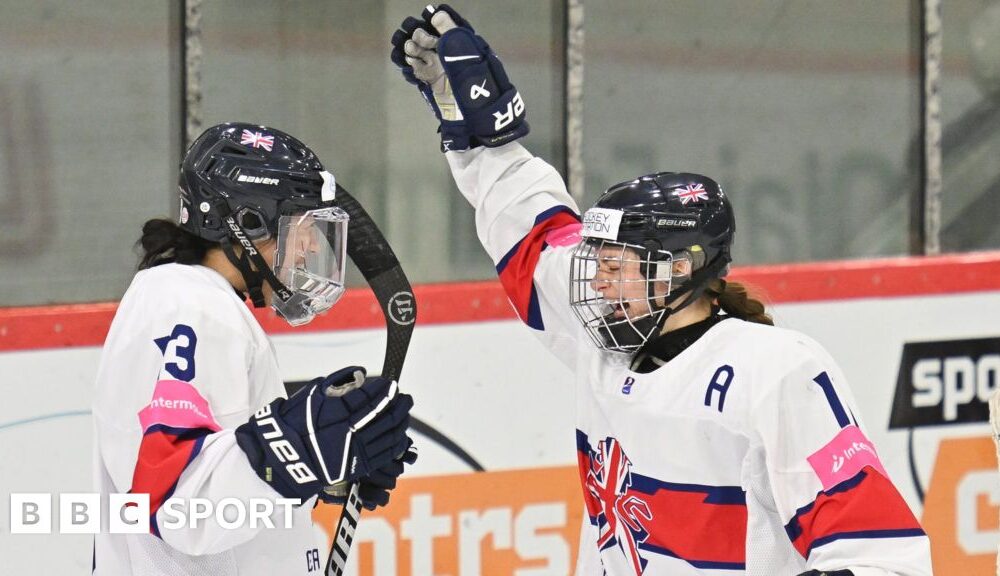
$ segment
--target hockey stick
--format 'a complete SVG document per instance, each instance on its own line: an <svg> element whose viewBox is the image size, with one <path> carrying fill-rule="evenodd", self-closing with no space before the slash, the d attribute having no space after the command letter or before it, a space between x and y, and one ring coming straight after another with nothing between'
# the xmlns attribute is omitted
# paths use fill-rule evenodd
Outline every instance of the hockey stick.
<svg viewBox="0 0 1000 576"><path fill-rule="evenodd" d="M410 284L390 246L377 226L361 205L345 190L337 184L334 204L347 212L350 218L347 249L348 255L364 277L375 295L385 318L387 333L385 356L381 376L398 382L416 319L416 305ZM327 561L326 576L343 576L357 525L363 508L359 495L359 483L353 483L350 488L333 536L334 540Z"/></svg>

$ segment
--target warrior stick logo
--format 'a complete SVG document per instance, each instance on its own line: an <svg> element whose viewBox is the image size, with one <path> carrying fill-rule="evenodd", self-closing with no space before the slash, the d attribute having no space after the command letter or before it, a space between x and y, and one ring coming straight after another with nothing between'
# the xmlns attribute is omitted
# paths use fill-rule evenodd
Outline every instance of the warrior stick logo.
<svg viewBox="0 0 1000 576"><path fill-rule="evenodd" d="M412 324L415 320L415 300L413 294L408 291L401 291L393 295L387 306L387 311L391 320L398 325L407 325Z"/></svg>

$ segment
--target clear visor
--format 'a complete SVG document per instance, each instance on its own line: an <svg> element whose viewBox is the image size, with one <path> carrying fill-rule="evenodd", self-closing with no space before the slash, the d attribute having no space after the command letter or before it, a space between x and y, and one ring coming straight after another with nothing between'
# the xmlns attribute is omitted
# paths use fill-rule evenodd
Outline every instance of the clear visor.
<svg viewBox="0 0 1000 576"><path fill-rule="evenodd" d="M688 277L675 275L674 270L679 262L691 260L686 252L675 254L660 250L649 258L644 248L613 241L593 239L579 243L572 257L570 288L570 303L573 310L596 345L601 349L630 353L639 349L654 333L658 327L658 321L664 312L665 300L675 284L683 281Z"/></svg>
<svg viewBox="0 0 1000 576"><path fill-rule="evenodd" d="M272 302L274 310L293 326L305 324L334 305L344 293L346 260L347 234L349 215L340 208L331 207L279 218L274 271L276 276L290 291L285 299L276 294Z"/></svg>

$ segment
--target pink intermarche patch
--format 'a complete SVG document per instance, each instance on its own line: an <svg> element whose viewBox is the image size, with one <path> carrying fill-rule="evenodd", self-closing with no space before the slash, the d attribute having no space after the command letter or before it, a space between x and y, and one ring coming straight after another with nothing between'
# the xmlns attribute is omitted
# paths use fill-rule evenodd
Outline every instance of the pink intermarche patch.
<svg viewBox="0 0 1000 576"><path fill-rule="evenodd" d="M158 424L176 428L196 429L201 428L215 432L222 428L215 420L208 403L201 395L196 388L189 383L176 380L161 380L156 383L152 401L139 412L139 419L144 432L154 425Z"/></svg>
<svg viewBox="0 0 1000 576"><path fill-rule="evenodd" d="M580 231L582 227L579 221L550 231L545 237L546 244L558 247L576 245L580 240Z"/></svg>
<svg viewBox="0 0 1000 576"><path fill-rule="evenodd" d="M853 477L866 466L871 466L888 479L888 476L872 444L865 436L861 430L854 425L844 427L831 442L807 458L810 464L823 484L823 489L828 490L843 481Z"/></svg>

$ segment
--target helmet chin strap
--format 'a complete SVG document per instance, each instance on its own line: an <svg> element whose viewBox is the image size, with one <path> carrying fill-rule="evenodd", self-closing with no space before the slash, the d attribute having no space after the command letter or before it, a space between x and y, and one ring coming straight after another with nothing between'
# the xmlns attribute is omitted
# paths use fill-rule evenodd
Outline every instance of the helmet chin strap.
<svg viewBox="0 0 1000 576"><path fill-rule="evenodd" d="M262 288L264 280L270 285L275 296L283 302L290 300L293 294L274 274L244 230L231 214L225 214L223 220L228 229L228 236L221 244L226 257L241 274L243 278L249 295L255 308L261 308L266 306ZM235 253L234 239L242 250L239 256Z"/></svg>
<svg viewBox="0 0 1000 576"><path fill-rule="evenodd" d="M654 282L649 283L649 297L654 311L662 311L656 323L658 332L662 330L669 317L697 301L707 288L708 281L718 276L728 263L721 251L713 260L701 268L692 273L689 278L665 297L663 306L656 305L653 293ZM670 305L686 295L691 296L675 308L670 308Z"/></svg>

